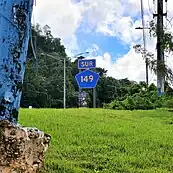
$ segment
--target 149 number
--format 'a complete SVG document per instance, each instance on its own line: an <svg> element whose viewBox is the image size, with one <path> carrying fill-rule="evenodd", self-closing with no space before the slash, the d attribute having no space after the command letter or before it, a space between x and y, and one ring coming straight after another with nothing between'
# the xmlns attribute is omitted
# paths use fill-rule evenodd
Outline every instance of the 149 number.
<svg viewBox="0 0 173 173"><path fill-rule="evenodd" d="M81 82L92 82L94 78L93 75L88 75L90 76L81 76Z"/></svg>

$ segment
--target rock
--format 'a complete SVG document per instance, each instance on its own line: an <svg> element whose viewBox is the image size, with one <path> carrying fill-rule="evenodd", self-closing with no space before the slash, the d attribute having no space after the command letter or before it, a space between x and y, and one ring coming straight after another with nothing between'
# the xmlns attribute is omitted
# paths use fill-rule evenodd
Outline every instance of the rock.
<svg viewBox="0 0 173 173"><path fill-rule="evenodd" d="M43 168L44 155L48 148L50 141L51 137L43 132L35 128L29 128L11 124L11 123L5 120L1 120L3 121L0 121L0 173L35 173L39 171Z"/></svg>

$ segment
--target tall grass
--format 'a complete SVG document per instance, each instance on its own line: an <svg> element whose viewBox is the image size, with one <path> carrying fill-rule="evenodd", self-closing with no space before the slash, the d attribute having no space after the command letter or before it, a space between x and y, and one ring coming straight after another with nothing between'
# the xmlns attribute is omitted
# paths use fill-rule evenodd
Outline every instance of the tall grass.
<svg viewBox="0 0 173 173"><path fill-rule="evenodd" d="M21 109L20 116L20 123L25 126L29 126L36 127L51 135L52 137L50 146L46 156L45 165L45 172L50 173L120 173L164 173L173 172L173 113L164 110L142 111L119 111L96 109L70 109L66 110L46 109Z"/></svg>

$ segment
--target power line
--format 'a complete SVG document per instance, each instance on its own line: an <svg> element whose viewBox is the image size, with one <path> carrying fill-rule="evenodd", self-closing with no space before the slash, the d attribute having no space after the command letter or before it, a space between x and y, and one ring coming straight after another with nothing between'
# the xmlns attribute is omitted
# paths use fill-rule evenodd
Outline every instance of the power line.
<svg viewBox="0 0 173 173"><path fill-rule="evenodd" d="M153 0L153 4L155 11L154 9L154 13L157 13L157 9L156 11L157 5L156 4L156 0Z"/></svg>
<svg viewBox="0 0 173 173"><path fill-rule="evenodd" d="M149 0L148 1L148 7L151 14L153 15L154 12L153 11L151 8ZM154 4L154 1L153 2Z"/></svg>
<svg viewBox="0 0 173 173"><path fill-rule="evenodd" d="M35 68L37 73L38 71L38 64L37 55L37 51L36 44L37 46L36 41L37 41L36 38L38 37L34 36L33 37L33 33L31 28L30 35L30 40L31 46L35 61ZM32 16L33 14L33 24L35 28L34 12L33 12ZM34 38L36 39L33 39Z"/></svg>
<svg viewBox="0 0 173 173"><path fill-rule="evenodd" d="M167 21L168 21L171 27L170 30L172 27L172 23L171 22L173 18L172 17L170 21L167 17L166 20ZM166 27L164 28L168 29L168 24L166 22Z"/></svg>
<svg viewBox="0 0 173 173"><path fill-rule="evenodd" d="M165 4L166 14L166 26L167 24L167 20L169 22L168 18L167 17L167 13L168 9L167 4L167 0L165 0Z"/></svg>
<svg viewBox="0 0 173 173"><path fill-rule="evenodd" d="M165 0L165 4L166 14L166 21L168 21L171 27L170 29L173 27L171 21L172 23L173 18L172 16L169 20L167 15L168 11L168 4L167 0ZM166 28L165 26L166 30L168 28L168 24L166 22Z"/></svg>
<svg viewBox="0 0 173 173"><path fill-rule="evenodd" d="M155 74L156 73L153 73L150 79L149 83L151 83L151 81L152 81Z"/></svg>

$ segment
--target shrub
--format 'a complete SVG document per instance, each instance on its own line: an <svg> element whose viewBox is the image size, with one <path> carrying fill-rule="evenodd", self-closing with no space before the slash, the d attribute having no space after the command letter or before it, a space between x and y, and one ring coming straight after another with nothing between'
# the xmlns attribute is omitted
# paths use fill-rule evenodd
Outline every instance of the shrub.
<svg viewBox="0 0 173 173"><path fill-rule="evenodd" d="M129 96L125 99L122 101L115 100L109 104L105 104L104 107L105 108L109 109L122 110L147 110L159 108L173 108L173 98L164 95L159 97L154 93L149 94L141 95L141 93L138 93L133 96Z"/></svg>
<svg viewBox="0 0 173 173"><path fill-rule="evenodd" d="M145 89L139 89L142 88L137 85L134 85L134 87L129 89L129 95L123 96L125 97L120 97L113 101L109 104L105 104L104 107L105 108L109 109L124 110L146 110L160 108L173 108L173 97L169 95L166 94L162 96L158 96L157 93L156 87L153 85L151 85L147 88L146 86Z"/></svg>

